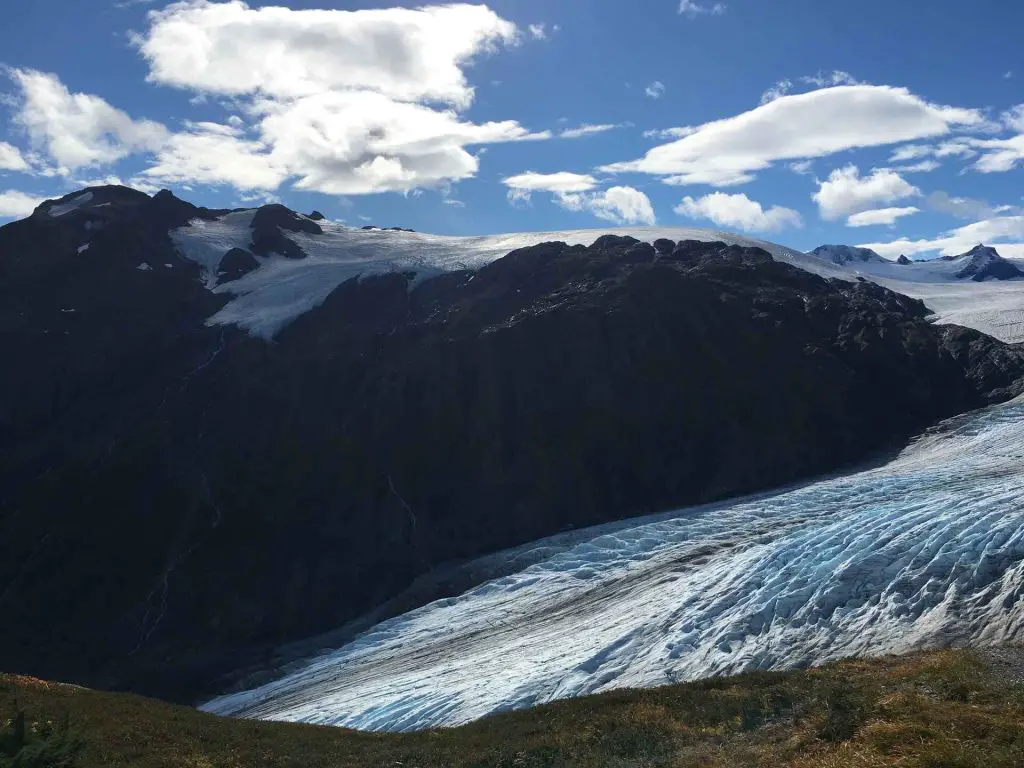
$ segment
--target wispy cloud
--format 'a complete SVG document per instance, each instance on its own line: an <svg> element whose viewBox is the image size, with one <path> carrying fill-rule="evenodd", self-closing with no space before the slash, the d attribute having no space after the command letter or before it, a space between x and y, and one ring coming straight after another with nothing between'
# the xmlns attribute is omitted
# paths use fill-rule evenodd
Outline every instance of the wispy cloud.
<svg viewBox="0 0 1024 768"><path fill-rule="evenodd" d="M679 14L688 16L692 18L705 15L716 16L724 14L726 10L726 5L721 2L710 3L700 2L697 0L680 0L678 11Z"/></svg>
<svg viewBox="0 0 1024 768"><path fill-rule="evenodd" d="M645 92L647 97L657 100L665 93L665 85L660 81L656 80L646 87Z"/></svg>
<svg viewBox="0 0 1024 768"><path fill-rule="evenodd" d="M892 227L900 218L919 213L920 209L916 207L891 207L888 208L868 210L850 216L847 221L847 226L856 228L860 227L884 225Z"/></svg>
<svg viewBox="0 0 1024 768"><path fill-rule="evenodd" d="M559 132L558 136L562 138L573 139L601 133L613 130L622 127L622 124L587 124L585 123L575 128L569 129L565 129Z"/></svg>

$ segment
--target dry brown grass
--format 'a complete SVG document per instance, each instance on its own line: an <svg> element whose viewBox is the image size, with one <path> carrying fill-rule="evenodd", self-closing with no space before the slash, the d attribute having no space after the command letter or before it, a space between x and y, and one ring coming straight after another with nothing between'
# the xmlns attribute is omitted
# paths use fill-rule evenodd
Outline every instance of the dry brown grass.
<svg viewBox="0 0 1024 768"><path fill-rule="evenodd" d="M493 717L464 727L405 735L367 734L329 728L231 720L134 696L103 693L12 676L0 676L0 714L11 710L15 697L33 722L66 717L85 744L79 766L131 766L135 768L307 768L352 766L360 768L610 768L681 768L689 766L855 767L904 766L911 768L995 768L1024 765L1024 691L994 676L978 657L967 651L945 651L904 657L844 662L816 670L771 674L761 673L642 691L620 691Z"/></svg>

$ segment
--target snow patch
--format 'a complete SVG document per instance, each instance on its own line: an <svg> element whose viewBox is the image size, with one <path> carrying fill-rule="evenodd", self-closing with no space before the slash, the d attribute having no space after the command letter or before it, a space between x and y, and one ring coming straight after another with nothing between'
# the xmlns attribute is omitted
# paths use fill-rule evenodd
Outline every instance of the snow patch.
<svg viewBox="0 0 1024 768"><path fill-rule="evenodd" d="M87 203L93 199L93 193L90 191L85 191L77 194L63 203L51 206L48 210L48 215L52 217L57 217L62 216L74 210Z"/></svg>

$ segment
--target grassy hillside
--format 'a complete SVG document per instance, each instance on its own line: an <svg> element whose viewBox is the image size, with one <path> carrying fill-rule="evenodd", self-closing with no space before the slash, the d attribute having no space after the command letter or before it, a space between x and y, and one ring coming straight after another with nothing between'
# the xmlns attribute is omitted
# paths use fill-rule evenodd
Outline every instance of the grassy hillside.
<svg viewBox="0 0 1024 768"><path fill-rule="evenodd" d="M131 766L135 768L310 768L341 766L373 768L438 768L445 765L479 768L544 768L619 766L651 768L693 766L843 766L998 767L1024 765L1024 688L1014 681L1024 666L1024 653L1009 649L994 653L950 651L868 661L851 661L805 672L755 674L642 691L616 692L493 717L461 728L405 735L368 734L328 728L223 719L140 697L98 692L16 676L0 676L0 768ZM3 757L5 743L8 754L18 709L24 712L27 747L19 758ZM72 761L35 759L77 742L80 746Z"/></svg>

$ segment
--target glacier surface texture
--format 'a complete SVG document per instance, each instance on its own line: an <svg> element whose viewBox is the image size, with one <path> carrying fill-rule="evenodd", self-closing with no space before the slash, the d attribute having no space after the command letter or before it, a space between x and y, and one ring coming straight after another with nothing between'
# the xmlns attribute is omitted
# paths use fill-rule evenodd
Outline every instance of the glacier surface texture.
<svg viewBox="0 0 1024 768"><path fill-rule="evenodd" d="M206 711L245 717L399 731L460 724L496 712L623 687L646 687L715 675L818 664L843 657L885 654L939 646L1012 642L1022 640L1024 568L1024 398L941 424L883 465L774 493L576 531L492 556L502 575L454 598L442 600L378 625L348 644L307 660L283 677L254 690L222 697L205 705Z"/></svg>

